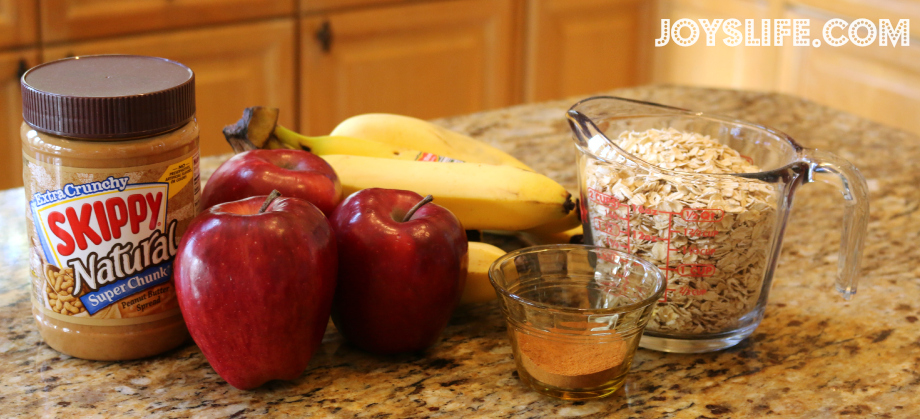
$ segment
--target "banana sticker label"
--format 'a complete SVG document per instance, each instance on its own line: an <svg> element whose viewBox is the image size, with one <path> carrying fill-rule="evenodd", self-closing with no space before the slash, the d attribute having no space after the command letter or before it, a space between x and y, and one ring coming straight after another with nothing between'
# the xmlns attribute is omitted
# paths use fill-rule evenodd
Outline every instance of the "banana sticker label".
<svg viewBox="0 0 920 419"><path fill-rule="evenodd" d="M415 159L417 161L435 162L458 163L463 163L463 160L456 159L435 154L426 152L419 152Z"/></svg>

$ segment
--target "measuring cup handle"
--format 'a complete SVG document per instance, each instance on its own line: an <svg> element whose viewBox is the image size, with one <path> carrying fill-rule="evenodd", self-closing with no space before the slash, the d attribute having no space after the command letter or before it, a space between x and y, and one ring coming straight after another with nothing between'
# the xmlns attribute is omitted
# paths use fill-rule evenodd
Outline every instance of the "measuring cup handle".
<svg viewBox="0 0 920 419"><path fill-rule="evenodd" d="M807 183L819 181L833 185L838 188L843 195L845 202L840 250L838 257L838 271L836 281L836 289L847 300L856 293L860 259L867 230L869 208L867 187L866 182L855 166L849 162L830 153L815 149L807 149L803 151L805 160L808 164L808 170L805 181Z"/></svg>

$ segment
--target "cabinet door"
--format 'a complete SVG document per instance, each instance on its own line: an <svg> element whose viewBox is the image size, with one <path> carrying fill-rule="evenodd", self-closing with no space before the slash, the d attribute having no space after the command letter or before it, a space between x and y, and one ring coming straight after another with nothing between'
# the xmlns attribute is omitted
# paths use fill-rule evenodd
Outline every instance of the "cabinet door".
<svg viewBox="0 0 920 419"><path fill-rule="evenodd" d="M230 152L221 132L223 126L233 123L240 118L245 107L259 105L278 107L282 110L280 118L282 123L296 128L297 110L295 106L294 47L295 36L293 19L281 19L273 21L196 30L180 31L152 35L64 45L44 50L44 57L46 61L74 55L121 53L159 56L175 60L189 66L196 74L197 117L201 130L201 155L209 155Z"/></svg>
<svg viewBox="0 0 920 419"><path fill-rule="evenodd" d="M36 42L38 33L36 13L37 9L36 4L37 0L0 0L0 48L20 46L28 45Z"/></svg>
<svg viewBox="0 0 920 419"><path fill-rule="evenodd" d="M70 41L104 36L117 35L164 29L168 29L215 23L228 23L293 13L296 7L293 0L91 0L41 0L43 42Z"/></svg>
<svg viewBox="0 0 920 419"><path fill-rule="evenodd" d="M761 90L774 90L776 82L778 54L775 47L749 46L742 45L731 47L724 44L723 39L727 37L720 27L715 37L715 45L707 46L705 32L701 29L699 38L691 47L678 46L672 40L664 47L654 47L653 83L677 84ZM740 32L744 30L744 19L754 19L757 29L754 36L759 36L761 19L775 18L773 0L661 0L658 13L654 20L656 26L653 34L645 41L654 46L654 40L661 36L660 22L662 18L670 19L672 24L683 17L699 23L699 19L724 19L735 18L741 20ZM684 29L683 36L689 36L689 29Z"/></svg>
<svg viewBox="0 0 920 419"><path fill-rule="evenodd" d="M920 26L916 22L920 21L920 3L916 0L848 0L844 1L838 0L783 0L783 5L787 8L794 9L819 11L823 14L842 18L849 22L858 18L864 18L877 23L881 19L888 19L896 26L899 19L905 19L915 22L910 28L910 34L915 38L920 38ZM816 22L812 22L811 28L816 28Z"/></svg>
<svg viewBox="0 0 920 419"><path fill-rule="evenodd" d="M464 0L418 3L305 17L302 22L301 129L312 134L326 134L340 121L355 114L371 112L399 113L427 119L511 105L514 101L513 94L513 12L513 0Z"/></svg>
<svg viewBox="0 0 920 419"><path fill-rule="evenodd" d="M779 87L781 91L801 96L819 103L856 114L883 123L920 134L920 120L917 116L917 111L920 107L920 38L911 37L909 46L878 46L878 40L870 46L862 47L854 46L851 42L837 48L826 44L816 48L784 48L782 68ZM818 33L830 17L805 10L790 12L786 18L809 18L812 33ZM841 17L851 23L855 18ZM838 28L835 37L843 33Z"/></svg>
<svg viewBox="0 0 920 419"><path fill-rule="evenodd" d="M32 49L27 51L0 53L0 106L0 128L4 137L0 144L0 189L5 189L22 186L22 157L20 137L20 128L22 121L22 115L20 85L20 76L24 70L38 64L38 53Z"/></svg>
<svg viewBox="0 0 920 419"><path fill-rule="evenodd" d="M562 98L639 84L647 82L652 41L650 28L651 2L643 0L528 0L525 57L525 101L539 101Z"/></svg>

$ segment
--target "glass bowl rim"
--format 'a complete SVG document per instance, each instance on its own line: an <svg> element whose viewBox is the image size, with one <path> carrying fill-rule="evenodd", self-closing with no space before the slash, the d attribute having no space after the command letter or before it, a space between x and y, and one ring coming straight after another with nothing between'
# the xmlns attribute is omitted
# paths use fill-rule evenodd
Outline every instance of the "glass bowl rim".
<svg viewBox="0 0 920 419"><path fill-rule="evenodd" d="M526 247L509 252L495 260L491 265L488 271L490 283L499 295L511 299L528 306L536 308L583 315L598 314L619 314L631 312L653 304L664 294L667 284L667 280L664 274L657 266L642 258L632 254L618 250L600 246L577 244L552 244ZM518 256L531 253L538 253L561 250L566 251L579 251L601 253L611 253L630 260L643 266L649 274L656 276L659 280L653 293L648 297L638 302L604 309L594 308L570 308L536 302L522 297L509 291L505 287L498 284L495 277L502 274L498 267L505 262Z"/></svg>

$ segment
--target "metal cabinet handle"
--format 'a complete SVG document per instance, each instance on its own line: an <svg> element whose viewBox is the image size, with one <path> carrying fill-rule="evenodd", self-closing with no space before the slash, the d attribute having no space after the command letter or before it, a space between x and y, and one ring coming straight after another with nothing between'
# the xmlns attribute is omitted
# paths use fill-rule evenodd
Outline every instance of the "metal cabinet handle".
<svg viewBox="0 0 920 419"><path fill-rule="evenodd" d="M319 42L323 51L327 53L330 51L333 37L330 22L327 20L322 23L322 24L315 34L316 38Z"/></svg>

